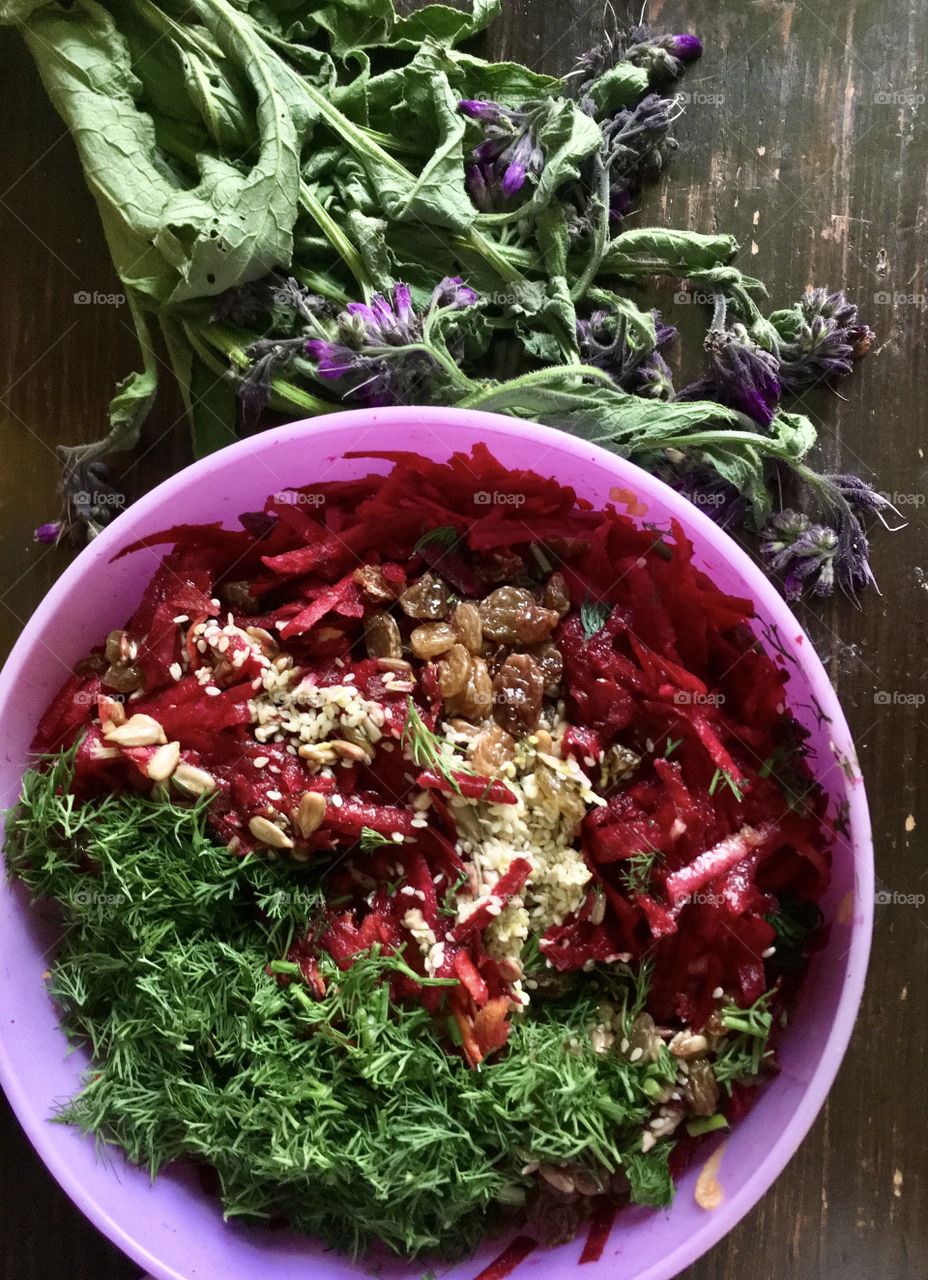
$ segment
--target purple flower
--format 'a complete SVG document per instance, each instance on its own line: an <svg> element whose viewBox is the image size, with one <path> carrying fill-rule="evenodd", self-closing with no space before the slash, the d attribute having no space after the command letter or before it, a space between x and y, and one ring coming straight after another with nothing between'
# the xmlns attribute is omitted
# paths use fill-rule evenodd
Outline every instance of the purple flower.
<svg viewBox="0 0 928 1280"><path fill-rule="evenodd" d="M621 32L607 33L603 41L580 57L571 75L580 79L580 96L587 92L591 82L621 61L629 61L647 70L652 83L676 79L683 73L687 65L700 57L703 51L702 41L693 34L654 35L646 25L638 25L626 34Z"/></svg>
<svg viewBox="0 0 928 1280"><path fill-rule="evenodd" d="M671 371L666 361L656 349L650 356L646 357L629 378L626 389L645 398L661 400L669 402L674 399L675 395Z"/></svg>
<svg viewBox="0 0 928 1280"><path fill-rule="evenodd" d="M45 523L39 526L34 530L33 537L34 541L48 544L58 542L63 532L63 526L61 521L54 521Z"/></svg>
<svg viewBox="0 0 928 1280"><path fill-rule="evenodd" d="M776 359L754 343L744 326L738 323L726 329L714 321L703 344L711 362L707 378L686 388L677 398L687 400L708 397L745 414L764 427L769 427L780 399L781 390Z"/></svg>
<svg viewBox="0 0 928 1280"><path fill-rule="evenodd" d="M483 212L499 211L509 207L529 179L537 177L544 168L545 154L536 137L539 126L551 103L527 103L518 109L507 108L501 104L482 100L461 100L458 104L459 111L483 125L484 138L473 151L465 177L467 190L475 206Z"/></svg>
<svg viewBox="0 0 928 1280"><path fill-rule="evenodd" d="M656 342L653 349L643 346L640 336L629 324L628 318L620 311L599 307L577 321L577 339L582 361L607 371L621 388L654 398L669 399L673 392L670 371L659 351L676 337L676 328L663 323L659 311L652 312L655 328Z"/></svg>
<svg viewBox="0 0 928 1280"><path fill-rule="evenodd" d="M832 594L835 583L836 558L839 551L839 536L833 528L823 524L813 524L808 516L790 508L770 516L761 532L760 553L771 569L784 576L784 593L790 601L798 600L808 589L819 598Z"/></svg>
<svg viewBox="0 0 928 1280"><path fill-rule="evenodd" d="M746 502L739 490L707 466L668 463L658 468L658 477L686 498L721 527L727 529L743 523L746 512Z"/></svg>
<svg viewBox="0 0 928 1280"><path fill-rule="evenodd" d="M630 33L634 42L625 49L624 59L647 70L652 83L658 83L679 78L687 64L698 59L704 50L701 40L693 34L670 34L657 36L651 33L647 27L641 25Z"/></svg>
<svg viewBox="0 0 928 1280"><path fill-rule="evenodd" d="M603 140L603 158L609 172L610 184L610 221L619 223L630 210L644 182L659 177L667 156L677 145L668 134L679 109L674 100L652 93L645 96L634 108L621 110L602 124Z"/></svg>
<svg viewBox="0 0 928 1280"><path fill-rule="evenodd" d="M460 100L457 108L464 114L471 118L485 123L499 124L508 114L507 109L495 102L484 100Z"/></svg>
<svg viewBox="0 0 928 1280"><path fill-rule="evenodd" d="M346 383L345 394L373 405L408 403L421 396L423 386L436 385L438 365L423 343L425 321L441 312L465 311L479 303L478 294L458 277L446 277L435 287L424 314L415 310L409 286L401 282L394 285L389 298L376 293L368 303L350 303L336 319L333 334L327 338L312 338L304 342L305 352L316 365L316 375L325 380Z"/></svg>
<svg viewBox="0 0 928 1280"><path fill-rule="evenodd" d="M465 284L460 277L446 277L434 288L430 304L430 309L446 308L463 309L477 304L479 297L477 291Z"/></svg>
<svg viewBox="0 0 928 1280"><path fill-rule="evenodd" d="M769 318L780 339L778 354L780 365L780 377L784 390L794 394L803 392L820 383L831 381L849 374L855 361L868 353L875 337L867 325L858 322L858 308L840 291L829 294L826 290L809 288L792 308L775 313Z"/></svg>
<svg viewBox="0 0 928 1280"><path fill-rule="evenodd" d="M709 330L705 345L712 367L712 372L722 402L738 408L763 426L769 426L780 398L780 387L775 359L752 341L743 325L737 324L726 330Z"/></svg>

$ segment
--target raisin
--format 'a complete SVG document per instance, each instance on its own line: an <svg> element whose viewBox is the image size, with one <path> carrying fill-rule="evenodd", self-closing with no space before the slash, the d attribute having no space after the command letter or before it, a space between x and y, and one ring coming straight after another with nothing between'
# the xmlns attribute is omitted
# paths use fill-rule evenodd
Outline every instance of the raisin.
<svg viewBox="0 0 928 1280"><path fill-rule="evenodd" d="M504 548L499 550L479 553L475 556L475 570L481 581L487 584L494 584L510 582L521 574L525 567L523 557L510 549Z"/></svg>
<svg viewBox="0 0 928 1280"><path fill-rule="evenodd" d="M104 687L123 693L130 693L142 688L144 681L143 674L140 667L134 663L120 662L111 665L102 676L101 681Z"/></svg>
<svg viewBox="0 0 928 1280"><path fill-rule="evenodd" d="M556 571L550 575L545 585L542 600L545 608L553 610L562 618L569 612L571 605L571 599L565 578L560 572Z"/></svg>
<svg viewBox="0 0 928 1280"><path fill-rule="evenodd" d="M537 762L534 770L538 789L539 800L544 802L546 811L556 810L561 816L566 827L573 829L579 825L586 813L586 806L575 785L569 784L556 772L541 762Z"/></svg>
<svg viewBox="0 0 928 1280"><path fill-rule="evenodd" d="M472 663L471 655L463 644L455 643L446 654L444 658L439 664L439 688L443 698L447 700L460 695L466 688L471 671Z"/></svg>
<svg viewBox="0 0 928 1280"><path fill-rule="evenodd" d="M456 606L452 615L451 622L460 641L472 654L477 655L481 653L483 640L481 618L479 610L475 604L468 602L460 602Z"/></svg>
<svg viewBox="0 0 928 1280"><path fill-rule="evenodd" d="M427 572L400 595L399 602L404 612L410 617L426 620L443 620L449 614L451 597L447 585L433 574Z"/></svg>
<svg viewBox="0 0 928 1280"><path fill-rule="evenodd" d="M690 1063L689 1072L683 1090L683 1095L691 1110L696 1116L709 1116L715 1113L720 1095L711 1064L705 1060L698 1060Z"/></svg>
<svg viewBox="0 0 928 1280"><path fill-rule="evenodd" d="M551 641L547 641L531 651L531 655L538 665L544 679L545 693L550 696L556 692L561 681L563 673L563 659L560 649Z"/></svg>
<svg viewBox="0 0 928 1280"><path fill-rule="evenodd" d="M544 679L538 665L529 654L515 654L506 659L493 681L494 701L494 715L498 724L516 737L529 733L537 726L541 713L544 688Z"/></svg>
<svg viewBox="0 0 928 1280"><path fill-rule="evenodd" d="M461 716L472 720L481 721L489 717L493 706L493 685L485 662L477 656L472 661L466 685L462 692L451 699L447 709L451 716Z"/></svg>
<svg viewBox="0 0 928 1280"><path fill-rule="evenodd" d="M629 1036L629 1052L633 1054L636 1050L641 1049L638 1059L646 1063L657 1062L660 1056L662 1041L657 1032L655 1021L649 1013L641 1011L635 1018L632 1024Z"/></svg>
<svg viewBox="0 0 928 1280"><path fill-rule="evenodd" d="M542 607L536 602L530 591L518 587L506 586L497 589L482 601L479 606L484 635L498 642L525 644L536 644L546 640L559 622L558 613Z"/></svg>
<svg viewBox="0 0 928 1280"><path fill-rule="evenodd" d="M480 775L491 776L497 773L502 765L512 760L515 746L514 738L503 729L494 724L479 733L473 742L470 760L475 771Z"/></svg>
<svg viewBox="0 0 928 1280"><path fill-rule="evenodd" d="M365 641L368 654L372 657L388 657L397 658L402 656L402 642L399 628L395 620L390 614L383 611L375 611L367 617L364 624Z"/></svg>
<svg viewBox="0 0 928 1280"><path fill-rule="evenodd" d="M396 599L398 593L386 579L381 568L377 566L364 564L354 571L353 578L360 590L362 596L368 603L379 604L389 603Z"/></svg>
<svg viewBox="0 0 928 1280"><path fill-rule="evenodd" d="M258 601L251 593L249 583L244 580L228 581L222 588L222 597L233 609L246 614L258 612Z"/></svg>
<svg viewBox="0 0 928 1280"><path fill-rule="evenodd" d="M432 625L421 625L413 630L410 637L410 646L415 657L424 660L429 660L450 650L456 643L456 635L451 626L445 623L437 623Z"/></svg>

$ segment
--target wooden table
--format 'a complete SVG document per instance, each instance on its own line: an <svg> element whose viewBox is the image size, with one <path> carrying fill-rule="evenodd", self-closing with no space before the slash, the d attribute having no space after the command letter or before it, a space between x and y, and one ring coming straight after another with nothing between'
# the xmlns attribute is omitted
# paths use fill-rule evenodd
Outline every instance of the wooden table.
<svg viewBox="0 0 928 1280"><path fill-rule="evenodd" d="M900 493L907 528L875 539L874 562L883 596L868 595L861 610L840 599L803 615L834 678L855 732L873 810L880 884L892 896L928 893L923 832L928 823L915 753L920 741L924 769L928 715L912 696L927 690L928 558L922 394L928 378L925 248L928 154L928 72L918 59L928 45L928 9L906 0L733 0L713 6L693 0L652 0L650 18L663 30L699 30L706 55L684 84L692 102L676 129L682 145L669 181L648 196L642 221L734 232L745 247L744 268L773 283L773 301L785 305L808 283L848 287L878 335L876 350L841 393L810 398L809 412L824 415L823 450L829 468L877 476L880 489ZM32 529L56 511L54 444L98 435L114 379L134 367L135 349L124 308L75 302L77 292L118 292L92 201L83 185L74 149L47 101L17 35L0 31L0 78L8 103L0 130L0 215L3 219L0 474L0 641L5 651L70 555L32 543ZM711 1254L686 1273L689 1280L789 1277L793 1280L916 1280L928 1255L925 1116L928 1055L925 985L928 907L878 900L875 945L868 987L853 1043L827 1104L798 1155L761 1203ZM0 1110L0 1272L1 1280L131 1280L138 1270L81 1218L37 1160L4 1103ZM515 57L546 71L564 71L601 29L602 0L504 0L505 13L487 39L491 56ZM189 459L177 399L164 393L126 478L131 492L142 491Z"/></svg>

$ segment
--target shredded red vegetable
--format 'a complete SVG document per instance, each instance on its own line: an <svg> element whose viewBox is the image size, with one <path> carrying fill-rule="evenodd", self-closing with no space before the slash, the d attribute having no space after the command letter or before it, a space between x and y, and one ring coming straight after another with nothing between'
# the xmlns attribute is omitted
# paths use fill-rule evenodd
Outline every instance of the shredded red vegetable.
<svg viewBox="0 0 928 1280"><path fill-rule="evenodd" d="M455 814L461 802L518 810L522 793L503 764L521 735L530 741L543 704L560 723L545 741L586 797L573 848L589 871L589 887L566 916L547 923L539 946L550 967L561 972L648 955L654 963L650 1007L655 1017L700 1028L716 1007L718 990L746 1006L766 990L764 957L775 935L766 915L784 892L815 901L827 885L829 858L823 799L801 760L801 735L786 708L784 666L761 649L751 629L752 603L723 593L694 565L691 545L676 522L662 534L608 508L596 511L567 487L527 470L507 470L481 445L441 464L401 451L377 454L388 473L276 494L238 528L178 526L124 548L168 547L131 620L82 663L44 714L35 745L44 752L78 741L75 787L84 797L119 787L170 787L179 797L211 792L210 822L235 853L270 852L303 860L347 853L333 864L332 891L341 904L290 952L310 991L320 994L320 948L344 967L373 945L403 954L413 976L397 972L393 995L451 1011L466 1060L475 1066L506 1044L520 970L491 947L493 921L531 885L533 859L516 855L485 884L469 883ZM443 762L409 748L412 709L423 732L484 733L488 756L479 766L449 737ZM802 779L801 802L791 804L780 776L784 758ZM458 980L455 988L427 984L435 978ZM498 606L501 589L522 594Z"/></svg>

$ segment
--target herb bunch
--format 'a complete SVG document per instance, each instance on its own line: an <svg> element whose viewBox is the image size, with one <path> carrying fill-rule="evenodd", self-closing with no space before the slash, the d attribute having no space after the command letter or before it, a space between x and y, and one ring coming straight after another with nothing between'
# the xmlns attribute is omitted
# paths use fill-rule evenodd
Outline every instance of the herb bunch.
<svg viewBox="0 0 928 1280"><path fill-rule="evenodd" d="M78 1096L63 1105L59 1118L116 1145L153 1174L175 1160L190 1159L216 1168L226 1215L258 1221L285 1216L292 1226L354 1253L379 1239L403 1254L465 1252L532 1192L526 1161L571 1165L596 1175L623 1173L638 1203L667 1204L673 1192L667 1162L672 1143L641 1153L641 1128L675 1068L667 1053L650 1065L594 1052L587 1033L605 996L631 1021L647 997L647 972L586 975L563 999L543 1002L515 1028L506 1056L477 1072L450 1053L425 1009L392 1004L384 975L405 962L373 951L342 971L324 958L325 997L313 1000L282 956L323 902L319 873L304 867L231 856L208 837L205 804L190 808L133 794L111 794L81 807L69 792L73 758L65 754L24 778L22 799L7 823L7 865L34 893L60 903L66 929L48 983L70 1038L90 1050L93 1065Z"/></svg>
<svg viewBox="0 0 928 1280"><path fill-rule="evenodd" d="M497 15L500 0L474 0L466 13L436 3L401 18L390 0L338 4L197 0L179 9L168 0L79 0L66 8L30 0L3 0L0 20L19 23L55 106L72 130L138 330L144 367L119 385L105 440L64 450L64 514L37 532L43 539L99 530L113 504L87 507L86 494L106 486L105 458L135 444L157 389L152 330L159 327L187 407L197 455L255 428L265 410L308 417L353 404L437 403L519 414L585 436L659 473L730 528L743 527L757 537L765 564L784 578L788 595L855 593L872 582L865 522L888 517L888 503L856 477L817 475L805 460L817 437L810 420L783 407L787 398L847 375L874 338L843 293L812 288L791 308L762 315L763 285L731 264L738 246L731 235L630 226L643 187L662 173L674 149L672 128L683 109L673 86L703 49L696 36L612 31L563 79L541 75L514 63L490 63L457 48ZM664 355L676 330L639 298L642 287L660 277L685 282L713 300L699 379L677 388ZM784 479L802 509L780 510Z"/></svg>

